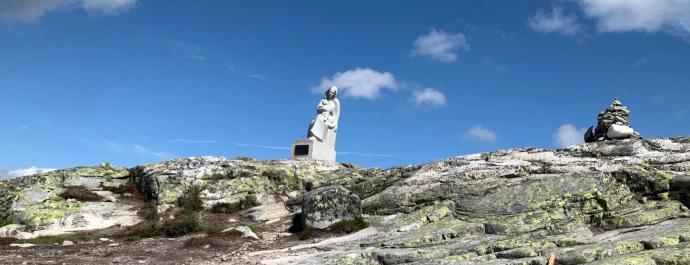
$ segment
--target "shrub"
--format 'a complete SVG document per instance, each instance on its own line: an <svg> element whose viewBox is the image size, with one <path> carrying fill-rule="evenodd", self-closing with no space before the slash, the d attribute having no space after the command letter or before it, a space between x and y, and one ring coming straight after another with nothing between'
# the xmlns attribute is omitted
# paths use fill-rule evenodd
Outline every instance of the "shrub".
<svg viewBox="0 0 690 265"><path fill-rule="evenodd" d="M78 186L74 187L70 187L66 188L63 192L58 195L65 199L75 199L81 201L100 201L104 199L103 197L93 192L82 186Z"/></svg>
<svg viewBox="0 0 690 265"><path fill-rule="evenodd" d="M15 242L20 243L27 243L39 245L46 245L61 244L65 241L80 242L85 242L97 240L96 236L86 235L58 235L54 236L46 236L29 239L19 240Z"/></svg>
<svg viewBox="0 0 690 265"><path fill-rule="evenodd" d="M251 224L243 223L239 223L238 227L239 226L245 226L249 227L252 231L253 232L257 234L261 233L265 231L265 228L262 226L258 224Z"/></svg>
<svg viewBox="0 0 690 265"><path fill-rule="evenodd" d="M203 210L203 202L201 198L201 194L205 188L200 186L195 185L188 188L184 195L177 199L177 206L181 207L184 211L189 212L197 212Z"/></svg>
<svg viewBox="0 0 690 265"><path fill-rule="evenodd" d="M138 192L136 184L132 179L130 179L123 185L121 185L117 187L103 187L103 189L112 192L116 194L123 194L127 193L132 194L138 194Z"/></svg>
<svg viewBox="0 0 690 265"><path fill-rule="evenodd" d="M142 217L145 220L154 220L158 217L157 210L157 202L155 201L149 201L139 210L138 215Z"/></svg>
<svg viewBox="0 0 690 265"><path fill-rule="evenodd" d="M369 225L362 217L358 217L354 219L343 220L334 224L329 227L329 230L333 232L340 233L349 234L369 227Z"/></svg>
<svg viewBox="0 0 690 265"><path fill-rule="evenodd" d="M200 232L204 230L202 226L199 223L196 215L184 215L171 220L166 221L160 228L161 233L169 237L177 237L192 233Z"/></svg>
<svg viewBox="0 0 690 265"><path fill-rule="evenodd" d="M18 240L14 238L0 237L0 246L4 246L9 245L17 241Z"/></svg>
<svg viewBox="0 0 690 265"><path fill-rule="evenodd" d="M208 234L207 236L191 238L185 241L184 247L189 248L194 248L203 247L207 245L214 247L226 247L232 245L226 240L230 239L242 237L242 232L235 230L231 230L227 232Z"/></svg>
<svg viewBox="0 0 690 265"><path fill-rule="evenodd" d="M133 237L142 238L149 238L154 237L160 234L159 229L155 221L146 221L129 228L125 234L128 238L135 238Z"/></svg>
<svg viewBox="0 0 690 265"><path fill-rule="evenodd" d="M130 236L126 238L125 237L125 241L130 242L134 242L142 240L143 238L139 236Z"/></svg>
<svg viewBox="0 0 690 265"><path fill-rule="evenodd" d="M210 211L213 213L223 213L228 214L237 212L251 207L256 206L256 197L252 196L248 196L235 203L217 203L212 206Z"/></svg>
<svg viewBox="0 0 690 265"><path fill-rule="evenodd" d="M299 240L308 240L312 236L314 232L314 228L308 227L306 227L299 235Z"/></svg>

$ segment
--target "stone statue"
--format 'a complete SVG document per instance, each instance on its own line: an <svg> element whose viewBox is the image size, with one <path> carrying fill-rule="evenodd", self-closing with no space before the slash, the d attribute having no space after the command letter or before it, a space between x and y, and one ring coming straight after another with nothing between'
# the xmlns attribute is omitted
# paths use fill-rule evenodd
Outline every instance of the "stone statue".
<svg viewBox="0 0 690 265"><path fill-rule="evenodd" d="M595 130L594 127L590 127L585 134L585 142L592 142L617 139L640 138L640 135L631 128L628 119L630 112L618 99L614 99L610 106L609 105L605 111L599 113Z"/></svg>
<svg viewBox="0 0 690 265"><path fill-rule="evenodd" d="M336 131L337 132L340 110L340 102L336 97L338 88L332 85L325 93L325 97L321 99L317 107L317 115L310 123L307 136L309 140L317 141L325 144L335 150Z"/></svg>

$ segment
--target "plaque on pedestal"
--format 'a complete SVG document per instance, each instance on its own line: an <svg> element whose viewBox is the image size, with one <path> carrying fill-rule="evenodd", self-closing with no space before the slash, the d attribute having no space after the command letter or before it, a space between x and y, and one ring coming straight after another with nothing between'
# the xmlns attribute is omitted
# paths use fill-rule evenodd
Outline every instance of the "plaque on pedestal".
<svg viewBox="0 0 690 265"><path fill-rule="evenodd" d="M302 160L321 160L329 162L335 162L336 154L335 150L326 144L318 141L312 140L297 140L292 144L291 155L291 159Z"/></svg>

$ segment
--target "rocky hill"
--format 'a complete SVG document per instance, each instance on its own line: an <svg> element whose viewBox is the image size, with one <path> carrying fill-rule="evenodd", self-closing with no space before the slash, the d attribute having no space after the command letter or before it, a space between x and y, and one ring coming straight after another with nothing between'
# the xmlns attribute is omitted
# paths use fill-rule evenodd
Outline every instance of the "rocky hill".
<svg viewBox="0 0 690 265"><path fill-rule="evenodd" d="M184 158L125 169L109 165L62 170L0 182L0 262L73 263L234 264L550 264L690 264L690 137L663 139L618 140L590 143L557 150L525 148L455 157L422 165L385 169L366 169L348 164L331 164L313 161L262 161L213 157ZM75 246L45 244L49 235L54 243L78 241ZM108 237L104 240L88 238L89 234Z"/></svg>

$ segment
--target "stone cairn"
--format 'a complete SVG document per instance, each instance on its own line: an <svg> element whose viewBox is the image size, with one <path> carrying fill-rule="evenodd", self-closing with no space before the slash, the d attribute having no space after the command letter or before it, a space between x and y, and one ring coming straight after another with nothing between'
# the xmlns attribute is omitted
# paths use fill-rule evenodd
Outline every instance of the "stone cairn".
<svg viewBox="0 0 690 265"><path fill-rule="evenodd" d="M640 135L631 128L628 119L630 112L627 107L622 105L622 104L618 99L614 99L610 106L605 111L598 113L598 122L596 128L593 132L593 126L589 128L585 134L585 142L592 142L619 139L627 139L632 138L639 139Z"/></svg>

